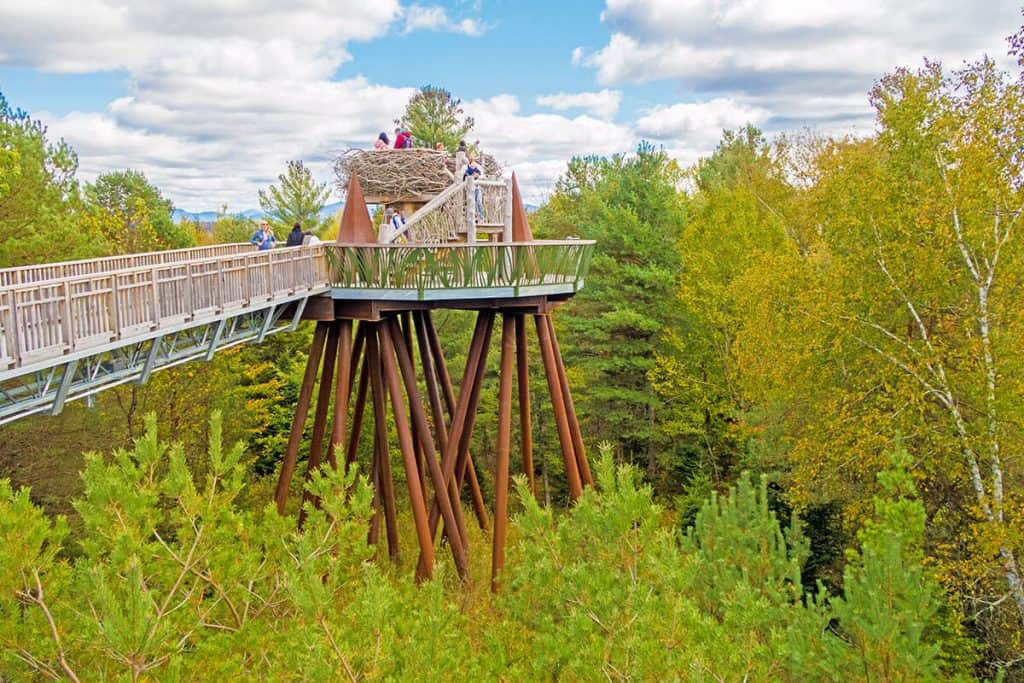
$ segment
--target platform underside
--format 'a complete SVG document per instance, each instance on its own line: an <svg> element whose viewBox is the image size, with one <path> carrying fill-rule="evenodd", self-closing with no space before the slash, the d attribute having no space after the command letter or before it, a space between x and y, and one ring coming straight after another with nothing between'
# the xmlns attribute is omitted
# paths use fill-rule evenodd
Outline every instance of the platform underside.
<svg viewBox="0 0 1024 683"><path fill-rule="evenodd" d="M519 288L519 294L515 295L512 288L492 288L485 291L478 290L430 291L423 293L416 290L374 290L374 296L367 296L368 291L357 291L358 296L348 296L353 290L334 288L330 294L309 298L302 314L302 320L325 321L343 319L374 321L387 314L397 312L447 309L468 310L512 310L529 314L545 314L569 300L575 293L571 286L560 286L564 291L553 291L542 293L527 293L523 291L531 288Z"/></svg>

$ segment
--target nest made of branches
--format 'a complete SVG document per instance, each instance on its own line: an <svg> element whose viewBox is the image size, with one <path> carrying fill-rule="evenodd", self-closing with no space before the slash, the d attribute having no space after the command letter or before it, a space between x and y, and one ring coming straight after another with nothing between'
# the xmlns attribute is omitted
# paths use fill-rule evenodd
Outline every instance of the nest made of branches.
<svg viewBox="0 0 1024 683"><path fill-rule="evenodd" d="M334 163L336 186L340 196L345 196L350 179L353 174L358 177L364 196L411 199L433 196L447 188L454 181L455 159L449 152L419 148L391 150L372 150L350 149L338 155ZM485 177L500 177L501 167L491 155L483 154L481 165Z"/></svg>

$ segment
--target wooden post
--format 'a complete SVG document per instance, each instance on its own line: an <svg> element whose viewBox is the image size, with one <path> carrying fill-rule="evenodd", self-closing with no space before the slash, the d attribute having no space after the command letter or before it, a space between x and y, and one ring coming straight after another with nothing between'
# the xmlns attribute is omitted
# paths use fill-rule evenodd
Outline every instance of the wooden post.
<svg viewBox="0 0 1024 683"><path fill-rule="evenodd" d="M512 186L512 180L510 178L505 180L505 198L503 216L503 230L502 241L506 243L512 242L512 217L513 213Z"/></svg>
<svg viewBox="0 0 1024 683"><path fill-rule="evenodd" d="M515 327L513 317L506 312L503 316L500 374L497 454L495 479L494 532L492 543L492 562L491 585L492 592L496 592L500 589L499 577L504 565L504 551L507 529L509 485L509 471L512 399L512 382Z"/></svg>
<svg viewBox="0 0 1024 683"><path fill-rule="evenodd" d="M318 322L315 331L294 416L276 491L276 501L278 512L284 514L289 489L294 472L300 444L304 429L317 372L327 332L327 322Z"/></svg>

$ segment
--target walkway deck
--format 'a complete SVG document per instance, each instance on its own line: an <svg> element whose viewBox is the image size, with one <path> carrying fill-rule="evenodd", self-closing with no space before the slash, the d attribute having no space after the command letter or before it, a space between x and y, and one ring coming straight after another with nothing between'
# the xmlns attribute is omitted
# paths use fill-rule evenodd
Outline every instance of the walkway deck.
<svg viewBox="0 0 1024 683"><path fill-rule="evenodd" d="M311 299L331 297L338 301L421 301L441 305L469 300L571 295L581 288L594 242L569 240L557 242L451 244L424 246L392 245L328 245L254 252L249 244L224 245L0 270L0 424L38 412L58 413L68 400L85 397L122 383L147 381L153 371L197 359L210 359L216 351L287 329L295 329Z"/></svg>

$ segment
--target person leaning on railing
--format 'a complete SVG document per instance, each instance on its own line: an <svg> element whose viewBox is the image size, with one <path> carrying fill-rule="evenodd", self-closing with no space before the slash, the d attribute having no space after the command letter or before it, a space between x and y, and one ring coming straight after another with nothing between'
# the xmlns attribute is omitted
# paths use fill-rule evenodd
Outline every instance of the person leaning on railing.
<svg viewBox="0 0 1024 683"><path fill-rule="evenodd" d="M273 248L276 242L276 239L273 234L267 221L261 221L257 230L250 239L250 243L256 246L258 250L267 250Z"/></svg>

